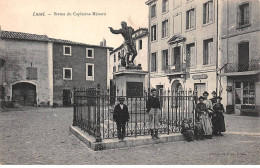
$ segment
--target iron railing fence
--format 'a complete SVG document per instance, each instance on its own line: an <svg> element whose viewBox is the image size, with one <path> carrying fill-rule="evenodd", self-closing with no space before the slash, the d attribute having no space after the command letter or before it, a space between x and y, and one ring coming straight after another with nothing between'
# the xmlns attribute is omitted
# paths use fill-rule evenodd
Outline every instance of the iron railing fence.
<svg viewBox="0 0 260 168"><path fill-rule="evenodd" d="M103 139L110 139L117 138L117 133L116 124L113 120L113 113L115 105L119 103L118 98L122 96L125 98L125 103L128 107L130 117L129 122L126 123L126 137L134 136L135 137L150 134L148 125L149 121L149 117L147 112L146 105L149 96L147 90L136 90L140 95L135 97L129 96L125 96L124 92L116 91L116 94L110 94L110 90L104 91L100 91L99 87L96 88L80 89L74 89L73 95L74 103L74 108L73 125L77 126L94 137L100 142ZM160 90L158 93L161 106L160 115L160 121L159 132L163 134L167 134L180 132L182 119L190 119L193 125L195 115L196 92L191 90L178 90L174 91L166 90ZM131 95L137 95L136 93Z"/></svg>

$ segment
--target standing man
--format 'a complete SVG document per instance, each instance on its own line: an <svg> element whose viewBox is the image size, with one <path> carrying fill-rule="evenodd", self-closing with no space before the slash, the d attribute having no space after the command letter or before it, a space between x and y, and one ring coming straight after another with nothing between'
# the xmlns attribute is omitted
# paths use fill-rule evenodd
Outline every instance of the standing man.
<svg viewBox="0 0 260 168"><path fill-rule="evenodd" d="M132 36L134 33L134 29L131 27L130 26L128 27L126 22L122 20L121 25L122 28L118 30L115 30L111 27L109 27L110 31L114 34L121 34L124 38L125 43L127 46L127 57L126 61L127 66L128 66L130 62L133 63L134 60L137 54L135 42L132 37ZM129 59L130 55L132 55L131 61Z"/></svg>
<svg viewBox="0 0 260 168"><path fill-rule="evenodd" d="M128 122L130 117L129 116L128 108L124 103L124 97L119 97L119 104L116 105L114 109L113 119L116 123L117 127L118 139L123 142L125 137L125 128L126 122Z"/></svg>
<svg viewBox="0 0 260 168"><path fill-rule="evenodd" d="M158 134L159 120L160 112L161 106L160 108L160 103L159 99L156 95L156 89L152 88L154 89L151 89L151 95L148 99L146 105L147 111L149 114L149 126L151 134L152 139L159 139Z"/></svg>

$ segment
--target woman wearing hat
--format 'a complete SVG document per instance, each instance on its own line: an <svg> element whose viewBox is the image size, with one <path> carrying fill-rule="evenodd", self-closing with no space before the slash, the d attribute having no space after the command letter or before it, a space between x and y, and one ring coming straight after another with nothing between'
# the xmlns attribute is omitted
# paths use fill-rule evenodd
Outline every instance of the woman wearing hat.
<svg viewBox="0 0 260 168"><path fill-rule="evenodd" d="M222 97L218 96L217 99L217 103L215 103L213 107L214 111L214 114L212 119L213 129L213 134L216 135L222 136L221 132L225 132L226 131L225 126L224 117L223 112L224 114L224 108L222 104L221 103Z"/></svg>
<svg viewBox="0 0 260 168"><path fill-rule="evenodd" d="M210 94L212 94L212 98L210 99L212 103L213 106L217 101L217 95L216 91L214 91Z"/></svg>
<svg viewBox="0 0 260 168"><path fill-rule="evenodd" d="M196 107L195 111L196 117L196 119L200 121L204 132L204 137L206 138L210 138L211 140L212 136L212 126L211 121L209 117L209 112L207 107L205 103L204 104L204 100L205 98L201 96L199 98L199 102Z"/></svg>
<svg viewBox="0 0 260 168"><path fill-rule="evenodd" d="M119 97L119 99L118 99L120 103L115 106L114 111L113 118L116 123L117 127L118 138L120 141L124 141L125 135L125 128L126 122L128 122L130 117L129 116L128 108L124 103L124 99L125 101L124 97Z"/></svg>

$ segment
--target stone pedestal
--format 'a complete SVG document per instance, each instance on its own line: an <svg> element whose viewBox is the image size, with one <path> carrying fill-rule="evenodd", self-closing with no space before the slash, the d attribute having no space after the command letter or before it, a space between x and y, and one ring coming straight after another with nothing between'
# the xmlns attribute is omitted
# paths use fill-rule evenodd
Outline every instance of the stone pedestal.
<svg viewBox="0 0 260 168"><path fill-rule="evenodd" d="M137 96L134 90L137 90L139 93L141 88L142 92L145 87L146 89L145 82L145 77L148 73L148 71L146 71L135 69L126 69L121 67L118 72L116 72L114 73L115 79L115 83L118 91L117 96L124 96L131 97L131 92L132 90L132 95L133 97Z"/></svg>

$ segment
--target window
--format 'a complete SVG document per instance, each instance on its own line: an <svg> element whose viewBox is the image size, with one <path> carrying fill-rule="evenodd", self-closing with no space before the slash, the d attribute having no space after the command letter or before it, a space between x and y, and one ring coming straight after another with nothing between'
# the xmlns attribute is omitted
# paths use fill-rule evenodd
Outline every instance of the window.
<svg viewBox="0 0 260 168"><path fill-rule="evenodd" d="M122 56L120 57L124 57L125 53L124 55L124 48L122 51Z"/></svg>
<svg viewBox="0 0 260 168"><path fill-rule="evenodd" d="M182 3L182 0L172 0L174 1L173 4L174 9L180 7Z"/></svg>
<svg viewBox="0 0 260 168"><path fill-rule="evenodd" d="M116 66L113 66L113 72L116 72Z"/></svg>
<svg viewBox="0 0 260 168"><path fill-rule="evenodd" d="M72 80L72 68L63 68L63 79L66 80Z"/></svg>
<svg viewBox="0 0 260 168"><path fill-rule="evenodd" d="M186 63L187 67L194 67L196 65L195 61L196 63L195 58L195 43L190 43L192 44L188 44L186 48Z"/></svg>
<svg viewBox="0 0 260 168"><path fill-rule="evenodd" d="M181 32L182 23L181 18L181 14L177 14L179 15L174 16L173 21L173 30L174 34L180 34Z"/></svg>
<svg viewBox="0 0 260 168"><path fill-rule="evenodd" d="M116 54L114 54L114 62L116 62Z"/></svg>
<svg viewBox="0 0 260 168"><path fill-rule="evenodd" d="M67 55L71 56L71 46L63 46L63 55Z"/></svg>
<svg viewBox="0 0 260 168"><path fill-rule="evenodd" d="M153 25L151 28L151 41L156 41L157 37L156 32L157 32L156 27L156 25Z"/></svg>
<svg viewBox="0 0 260 168"><path fill-rule="evenodd" d="M94 80L94 64L88 63L86 63L86 80Z"/></svg>
<svg viewBox="0 0 260 168"><path fill-rule="evenodd" d="M240 5L238 8L238 26L245 26L250 24L249 19L250 21L249 7L249 3L247 3Z"/></svg>
<svg viewBox="0 0 260 168"><path fill-rule="evenodd" d="M157 57L156 59L157 55L156 53L152 53L151 56L151 72L156 72L157 70Z"/></svg>
<svg viewBox="0 0 260 168"><path fill-rule="evenodd" d="M142 48L142 40L139 40L139 50L143 49Z"/></svg>
<svg viewBox="0 0 260 168"><path fill-rule="evenodd" d="M168 50L163 50L162 53L162 70L167 70L169 65Z"/></svg>
<svg viewBox="0 0 260 168"><path fill-rule="evenodd" d="M238 45L238 72L248 71L250 67L249 66L249 42L240 42Z"/></svg>
<svg viewBox="0 0 260 168"><path fill-rule="evenodd" d="M122 53L118 52L118 60L122 59L121 58L121 54Z"/></svg>
<svg viewBox="0 0 260 168"><path fill-rule="evenodd" d="M251 105L255 105L255 99L256 95L255 90L255 83L252 81L245 81L241 82L235 82L235 104Z"/></svg>
<svg viewBox="0 0 260 168"><path fill-rule="evenodd" d="M25 78L28 80L37 80L37 68L35 67L27 67L26 70L27 70L26 73L27 77Z"/></svg>
<svg viewBox="0 0 260 168"><path fill-rule="evenodd" d="M169 5L168 0L163 0L162 3L162 13L167 12L168 12L168 3Z"/></svg>
<svg viewBox="0 0 260 168"><path fill-rule="evenodd" d="M164 20L162 23L162 38L169 36L168 35L168 20Z"/></svg>
<svg viewBox="0 0 260 168"><path fill-rule="evenodd" d="M212 0L208 1L209 2L203 4L203 24L205 24L213 22L214 15L213 12L214 11L213 6L213 0Z"/></svg>
<svg viewBox="0 0 260 168"><path fill-rule="evenodd" d="M92 48L86 48L86 57L89 58L94 58L94 49Z"/></svg>
<svg viewBox="0 0 260 168"><path fill-rule="evenodd" d="M156 15L156 4L155 4L151 6L151 18L155 17Z"/></svg>
<svg viewBox="0 0 260 168"><path fill-rule="evenodd" d="M213 54L214 56L213 50L214 46L213 48L213 39L207 39L209 40L204 40L203 43L203 65L206 65L214 63L214 59Z"/></svg>
<svg viewBox="0 0 260 168"><path fill-rule="evenodd" d="M186 12L186 30L192 29L195 28L195 9L194 8L189 10Z"/></svg>
<svg viewBox="0 0 260 168"><path fill-rule="evenodd" d="M177 47L172 48L172 50L173 58L172 56L173 60L172 61L173 65L177 66L180 65L181 61L180 57L181 59L181 47L179 46Z"/></svg>

